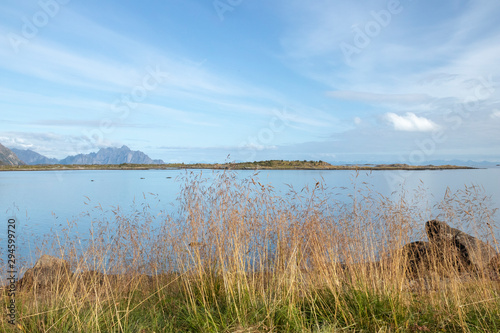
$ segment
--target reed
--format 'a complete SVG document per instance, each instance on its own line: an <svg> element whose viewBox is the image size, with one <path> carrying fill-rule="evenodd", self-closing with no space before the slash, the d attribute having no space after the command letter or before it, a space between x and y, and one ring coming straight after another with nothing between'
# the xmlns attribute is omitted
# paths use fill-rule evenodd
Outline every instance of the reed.
<svg viewBox="0 0 500 333"><path fill-rule="evenodd" d="M408 261L399 250L411 241L425 238L423 223L435 216L496 245L494 212L487 204L487 198L479 187L468 187L456 193L448 192L443 200L433 207L428 203L425 189L414 189L393 199L378 194L367 184L357 184L355 176L351 189L330 188L323 182L298 190L291 187L287 193L277 193L272 186L259 183L257 175L241 180L234 171L216 172L214 181L208 181L201 173L189 172L181 179L182 189L178 199L179 212L153 215L148 203L129 212L116 207L110 213L98 205L83 215L93 219L89 232L78 229L78 220L72 221L58 236L50 235L43 239L33 258L48 253L67 260L71 268L56 275L43 287L24 288L17 295L17 327L11 326L3 315L0 325L2 331L45 332L335 332L339 331L368 332L495 332L500 330L500 283L484 272L466 276L451 262L438 269L422 269L410 276L408 272ZM3 297L5 309L9 298ZM350 197L349 201L338 199Z"/></svg>

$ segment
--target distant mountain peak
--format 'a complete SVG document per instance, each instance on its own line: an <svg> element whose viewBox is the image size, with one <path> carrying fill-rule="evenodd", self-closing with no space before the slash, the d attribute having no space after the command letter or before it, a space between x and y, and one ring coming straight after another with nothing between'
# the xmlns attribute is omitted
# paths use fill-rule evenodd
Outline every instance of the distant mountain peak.
<svg viewBox="0 0 500 333"><path fill-rule="evenodd" d="M0 145L0 165L8 165L13 166L20 165L24 165L25 163L21 160L18 157L14 152L1 144Z"/></svg>
<svg viewBox="0 0 500 333"><path fill-rule="evenodd" d="M15 148L10 149L18 156L20 160L29 165L38 165L45 164L47 165L56 164L60 161L54 158L49 158L34 151L30 149L24 150L17 149Z"/></svg>

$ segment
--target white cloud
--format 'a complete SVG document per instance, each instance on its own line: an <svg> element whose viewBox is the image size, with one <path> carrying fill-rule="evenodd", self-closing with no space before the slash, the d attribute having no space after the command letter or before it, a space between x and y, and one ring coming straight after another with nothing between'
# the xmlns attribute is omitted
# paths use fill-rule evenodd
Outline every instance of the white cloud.
<svg viewBox="0 0 500 333"><path fill-rule="evenodd" d="M357 125L361 124L362 120L360 117L355 117L354 119L354 123Z"/></svg>
<svg viewBox="0 0 500 333"><path fill-rule="evenodd" d="M421 132L437 130L439 127L437 124L426 118L417 116L413 113L408 112L405 116L401 116L394 113L388 113L384 115L386 119L393 124L395 130L402 131L421 131Z"/></svg>
<svg viewBox="0 0 500 333"><path fill-rule="evenodd" d="M491 118L495 119L496 118L500 119L500 110L496 110L491 114Z"/></svg>

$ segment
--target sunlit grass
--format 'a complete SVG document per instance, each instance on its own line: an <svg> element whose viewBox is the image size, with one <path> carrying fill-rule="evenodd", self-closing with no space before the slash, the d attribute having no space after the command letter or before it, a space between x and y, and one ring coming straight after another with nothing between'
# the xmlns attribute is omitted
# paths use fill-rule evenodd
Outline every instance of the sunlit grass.
<svg viewBox="0 0 500 333"><path fill-rule="evenodd" d="M117 208L112 211L113 219L94 219L86 243L71 235L78 222L69 223L67 229L55 239L52 235L34 258L48 252L68 261L72 268L55 276L52 282L42 288L24 288L17 296L17 327L12 327L3 316L0 322L1 331L50 332L330 332L345 331L386 332L495 332L500 330L500 283L486 274L476 274L465 277L451 264L440 268L446 275L420 270L417 276L408 276L408 263L398 250L411 241L426 240L423 223L439 214L439 218L496 245L493 212L489 207L483 193L477 187L468 187L456 193L448 193L436 207L428 207L425 190L418 189L402 194L395 200L374 192L368 184L357 184L354 178L352 189L334 189L319 181L312 188L290 189L287 194L275 193L272 186L259 183L258 176L240 180L233 171L218 172L214 180L209 182L198 173L188 173L180 181L183 185L176 214L153 215L147 203L133 213L126 213ZM350 202L335 199L349 196ZM9 299L4 297L4 310Z"/></svg>

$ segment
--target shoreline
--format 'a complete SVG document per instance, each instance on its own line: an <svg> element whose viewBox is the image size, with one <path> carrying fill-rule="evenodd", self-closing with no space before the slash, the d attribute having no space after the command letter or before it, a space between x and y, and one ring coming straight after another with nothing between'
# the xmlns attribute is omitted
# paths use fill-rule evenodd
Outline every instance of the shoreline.
<svg viewBox="0 0 500 333"><path fill-rule="evenodd" d="M216 164L150 164L146 165L142 164L107 164L99 165L95 164L91 165L44 165L0 166L0 171L61 171L84 170L185 170L189 169L212 170L251 170L255 171L266 170L308 170L337 171L341 170L362 171L396 171L400 170L407 171L447 170L462 170L481 169L476 167L449 165L437 165L415 166L403 164L362 165L334 165L326 164L316 165L306 162L299 164L292 164L279 166L277 165L266 165L266 163L238 163Z"/></svg>

